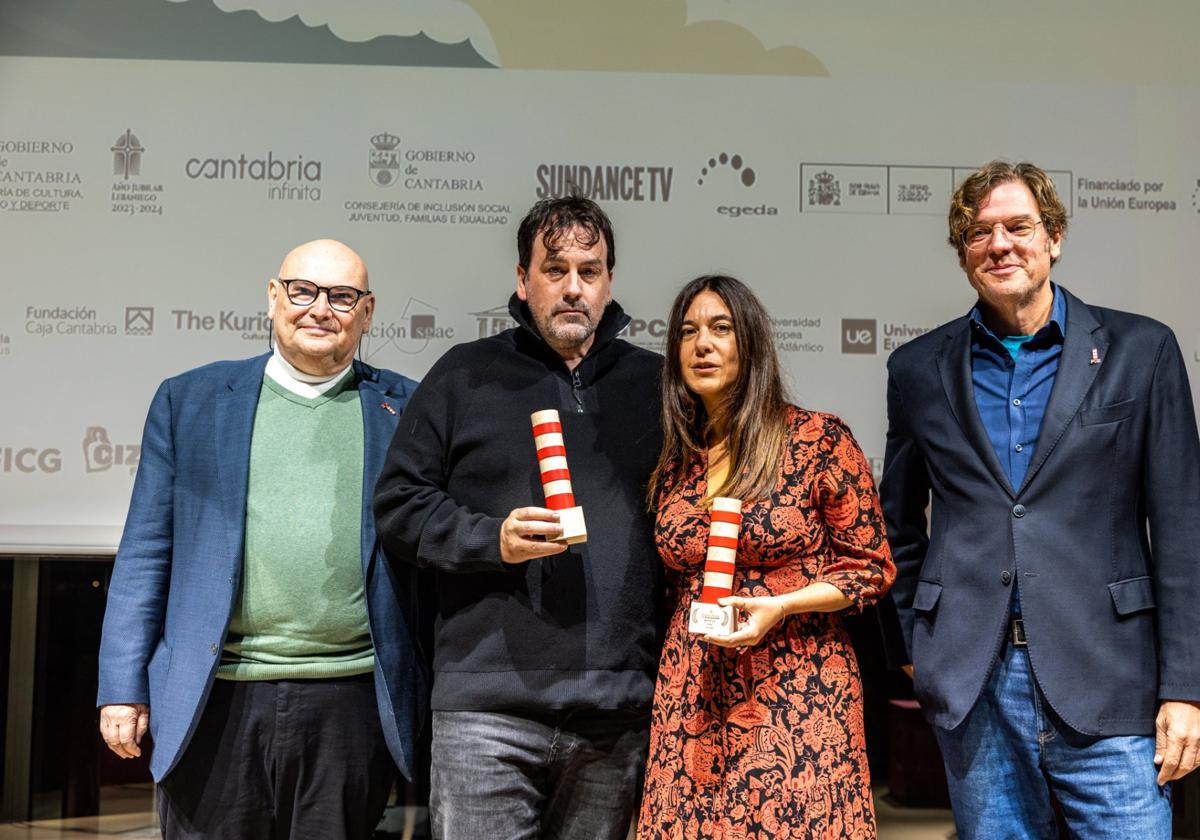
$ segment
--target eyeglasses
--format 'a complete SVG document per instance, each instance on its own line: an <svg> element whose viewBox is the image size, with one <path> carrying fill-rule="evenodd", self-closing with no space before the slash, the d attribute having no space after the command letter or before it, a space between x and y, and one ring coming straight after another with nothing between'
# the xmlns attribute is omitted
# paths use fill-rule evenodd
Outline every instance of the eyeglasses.
<svg viewBox="0 0 1200 840"><path fill-rule="evenodd" d="M991 241L995 229L998 225L1003 226L1006 236L1011 242L1022 245L1028 244L1034 238L1038 226L1044 224L1042 220L1023 216L992 223L978 223L967 226L961 237L964 246L969 250L978 250L983 248Z"/></svg>
<svg viewBox="0 0 1200 840"><path fill-rule="evenodd" d="M371 291L363 291L347 285L340 285L329 287L321 286L308 280L296 278L288 279L277 278L277 282L282 285L289 300L293 305L308 306L313 305L323 291L326 295L327 302L332 309L341 312L350 312L355 308L361 298L371 295Z"/></svg>

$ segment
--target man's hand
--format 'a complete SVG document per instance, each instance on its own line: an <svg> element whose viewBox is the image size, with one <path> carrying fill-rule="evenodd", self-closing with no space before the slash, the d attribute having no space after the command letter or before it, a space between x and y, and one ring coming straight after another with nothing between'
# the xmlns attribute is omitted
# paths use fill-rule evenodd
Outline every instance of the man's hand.
<svg viewBox="0 0 1200 840"><path fill-rule="evenodd" d="M150 710L147 704L135 704L131 705L107 705L100 708L100 733L107 746L121 758L134 758L141 755L140 742L148 727Z"/></svg>
<svg viewBox="0 0 1200 840"><path fill-rule="evenodd" d="M518 564L527 562L533 559L561 553L567 549L567 544L552 542L563 534L557 513L549 509L536 507L514 509L503 522L500 532L500 548L502 561L507 564Z"/></svg>
<svg viewBox="0 0 1200 840"><path fill-rule="evenodd" d="M1159 785L1182 778L1200 764L1200 702L1166 700L1161 703L1156 720L1156 742L1154 762L1160 769L1157 780Z"/></svg>
<svg viewBox="0 0 1200 840"><path fill-rule="evenodd" d="M746 619L740 623L739 629L728 635L705 634L702 638L706 641L723 647L736 648L753 646L759 643L765 636L785 615L785 610L779 598L775 596L749 597L728 596L718 599L718 605L735 607L735 614L739 611L746 614Z"/></svg>

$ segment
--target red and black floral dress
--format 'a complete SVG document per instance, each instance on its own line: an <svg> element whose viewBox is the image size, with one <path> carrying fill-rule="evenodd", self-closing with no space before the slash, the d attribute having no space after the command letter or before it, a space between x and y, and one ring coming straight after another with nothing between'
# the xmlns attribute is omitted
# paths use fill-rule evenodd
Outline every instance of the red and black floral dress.
<svg viewBox="0 0 1200 840"><path fill-rule="evenodd" d="M667 484L657 515L656 540L670 585L673 611L661 657L653 708L648 765L637 837L645 838L874 838L876 831L865 747L861 684L854 652L837 613L811 613L784 617L754 648L728 649L706 643L687 631L688 606L700 594L710 514L701 506L707 492L707 464L701 461L680 481ZM821 580L834 585L860 608L873 602L889 589L895 575L871 470L846 425L835 416L789 408L790 445L786 448L781 475L770 500L744 505L734 584L735 594L758 596L791 592Z"/></svg>

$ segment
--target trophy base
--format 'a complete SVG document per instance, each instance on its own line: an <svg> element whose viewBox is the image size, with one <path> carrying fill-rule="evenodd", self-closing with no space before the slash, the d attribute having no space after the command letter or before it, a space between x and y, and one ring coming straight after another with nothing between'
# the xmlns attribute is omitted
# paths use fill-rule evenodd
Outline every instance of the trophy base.
<svg viewBox="0 0 1200 840"><path fill-rule="evenodd" d="M691 606L689 613L689 623L688 628L690 633L727 635L734 632L737 628L733 605L724 607L714 604L695 601Z"/></svg>
<svg viewBox="0 0 1200 840"><path fill-rule="evenodd" d="M562 536L554 541L570 545L587 542L587 534L582 507L578 506L557 511L563 531Z"/></svg>

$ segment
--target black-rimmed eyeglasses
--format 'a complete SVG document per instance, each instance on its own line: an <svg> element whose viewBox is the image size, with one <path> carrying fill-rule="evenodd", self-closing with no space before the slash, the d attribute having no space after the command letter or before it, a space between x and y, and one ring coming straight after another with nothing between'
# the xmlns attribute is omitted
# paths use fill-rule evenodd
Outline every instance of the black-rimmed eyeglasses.
<svg viewBox="0 0 1200 840"><path fill-rule="evenodd" d="M285 279L277 277L277 281L284 287L288 300L295 306L309 306L315 303L321 293L325 293L329 306L336 311L349 312L355 308L361 298L371 295L371 291L363 291L347 285L340 285L329 287L319 285L309 280L298 278Z"/></svg>

